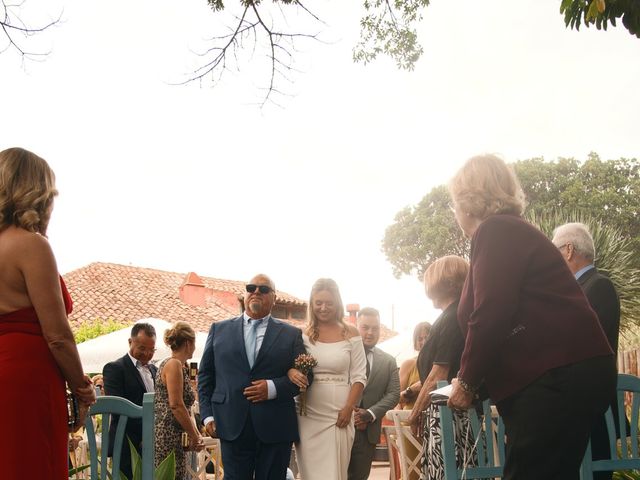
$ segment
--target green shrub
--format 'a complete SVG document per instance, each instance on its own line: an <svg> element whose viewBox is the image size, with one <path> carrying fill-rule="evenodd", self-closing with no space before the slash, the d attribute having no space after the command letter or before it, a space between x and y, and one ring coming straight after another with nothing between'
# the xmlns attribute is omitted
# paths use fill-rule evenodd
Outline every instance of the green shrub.
<svg viewBox="0 0 640 480"><path fill-rule="evenodd" d="M633 470L631 471L619 471L613 472L612 480L640 480L640 474L637 470Z"/></svg>
<svg viewBox="0 0 640 480"><path fill-rule="evenodd" d="M74 333L74 337L77 344L121 329L129 326L132 322L126 323L128 322L117 321L113 319L102 320L97 318L96 320L85 322L78 327Z"/></svg>

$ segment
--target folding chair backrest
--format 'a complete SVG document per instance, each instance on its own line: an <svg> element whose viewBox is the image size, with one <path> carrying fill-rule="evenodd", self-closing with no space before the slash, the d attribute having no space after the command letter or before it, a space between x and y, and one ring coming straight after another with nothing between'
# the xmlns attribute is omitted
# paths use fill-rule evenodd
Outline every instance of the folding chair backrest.
<svg viewBox="0 0 640 480"><path fill-rule="evenodd" d="M399 450L396 441L395 426L387 425L383 425L382 430L384 434L387 446L390 470L390 479L393 480L400 478L399 454Z"/></svg>
<svg viewBox="0 0 640 480"><path fill-rule="evenodd" d="M141 468L142 480L153 480L154 424L154 393L145 393L142 407L141 407L122 397L110 396L98 396L96 403L91 406L85 422L90 455L89 455L91 478L105 480L112 477L107 467L107 457L109 449L109 431L111 424L114 420L114 416L118 416L113 448L112 472L120 472L122 446L128 441L125 432L127 421L132 418L142 418L142 463ZM100 459L98 459L98 451L96 439L96 433L92 419L95 416L101 416L102 420L101 444ZM114 480L120 480L120 475L113 475Z"/></svg>
<svg viewBox="0 0 640 480"><path fill-rule="evenodd" d="M411 477L418 478L421 472L422 448L422 440L414 437L411 431L411 427L405 423L412 411L406 410L388 410L385 416L394 422L395 440L399 455L400 470L402 479L407 480ZM407 450L408 445L412 445L412 449L418 452L412 455L413 452Z"/></svg>
<svg viewBox="0 0 640 480"><path fill-rule="evenodd" d="M503 472L505 456L505 435L504 424L497 412L491 405L489 400L482 402L482 408L479 416L475 408L469 410L470 424L470 431L465 433L475 446L477 465L457 465L454 432L454 416L452 410L445 406L439 406L442 435L442 449L445 474L445 480L489 478L499 478L503 476ZM445 381L438 386L446 385Z"/></svg>
<svg viewBox="0 0 640 480"><path fill-rule="evenodd" d="M640 378L633 375L618 374L616 399L618 412L618 422L616 426L611 406L605 414L605 418L609 440L610 458L601 460L592 460L591 442L587 447L581 468L581 476L583 480L593 480L593 472L640 469L640 459L639 430L638 426L640 407ZM630 413L630 426L629 431L626 423L626 413ZM619 450L616 431L620 432L621 441ZM629 409L625 408L625 397L628 401Z"/></svg>

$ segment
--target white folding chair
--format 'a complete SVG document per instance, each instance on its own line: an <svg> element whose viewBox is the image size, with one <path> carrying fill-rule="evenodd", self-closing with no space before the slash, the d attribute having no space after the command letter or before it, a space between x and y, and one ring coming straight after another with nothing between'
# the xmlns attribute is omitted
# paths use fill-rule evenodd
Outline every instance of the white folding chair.
<svg viewBox="0 0 640 480"><path fill-rule="evenodd" d="M191 480L207 480L206 466L212 461L214 468L213 480L220 480L223 475L221 456L221 449L220 440L216 438L215 439L205 435L203 438L204 448L201 452L192 452L186 463L186 473ZM199 405L196 401L191 409L190 415L193 422L197 425L195 414L199 412Z"/></svg>
<svg viewBox="0 0 640 480"><path fill-rule="evenodd" d="M421 476L422 450L422 442L412 434L410 426L406 424L411 411L409 410L389 410L385 415L394 422L395 441L399 454L401 476L402 480L410 480L411 477L418 478ZM413 445L418 453L412 458L407 451L406 447L407 443Z"/></svg>

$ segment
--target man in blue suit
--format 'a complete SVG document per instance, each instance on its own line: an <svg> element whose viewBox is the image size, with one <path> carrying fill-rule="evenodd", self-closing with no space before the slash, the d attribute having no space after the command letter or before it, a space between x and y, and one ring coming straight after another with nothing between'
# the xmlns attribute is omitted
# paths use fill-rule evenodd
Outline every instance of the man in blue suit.
<svg viewBox="0 0 640 480"><path fill-rule="evenodd" d="M270 315L276 296L274 282L267 276L259 273L247 284L244 299L245 310L242 316L215 323L211 326L201 361L198 379L198 387L200 410L207 432L220 438L226 480L285 480L292 444L299 439L296 410L293 398L300 390L287 378L287 371L292 368L296 357L305 352L300 330Z"/></svg>

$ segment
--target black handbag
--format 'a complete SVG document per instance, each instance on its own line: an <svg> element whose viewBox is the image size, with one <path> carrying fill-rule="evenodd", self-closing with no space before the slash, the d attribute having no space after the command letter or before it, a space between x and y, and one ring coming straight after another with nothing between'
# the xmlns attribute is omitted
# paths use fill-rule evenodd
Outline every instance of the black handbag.
<svg viewBox="0 0 640 480"><path fill-rule="evenodd" d="M68 429L69 433L73 433L77 431L80 427L80 414L79 409L78 402L75 396L71 391L67 390L66 393L66 398L68 418Z"/></svg>

